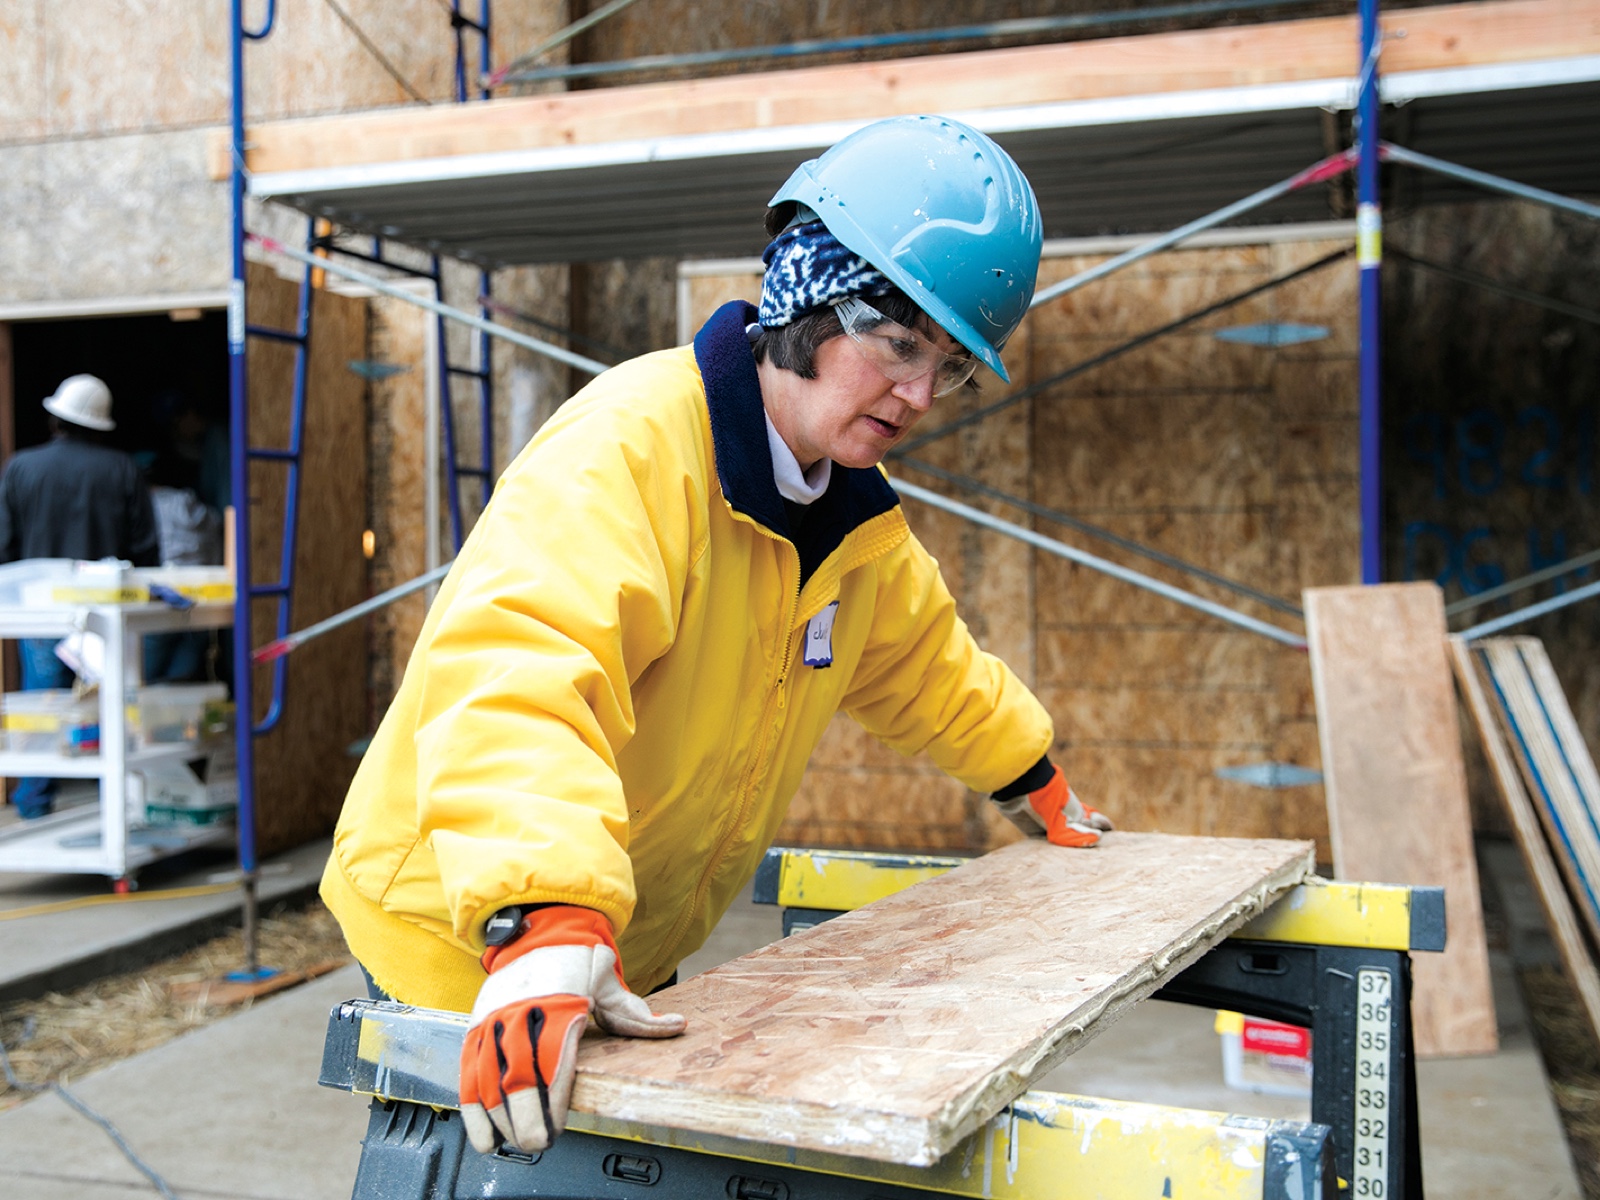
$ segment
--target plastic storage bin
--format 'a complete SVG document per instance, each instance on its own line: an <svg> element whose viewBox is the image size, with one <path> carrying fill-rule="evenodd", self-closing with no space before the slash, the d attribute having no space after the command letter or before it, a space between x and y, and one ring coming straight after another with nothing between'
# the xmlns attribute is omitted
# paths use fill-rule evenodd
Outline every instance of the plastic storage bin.
<svg viewBox="0 0 1600 1200"><path fill-rule="evenodd" d="M136 790L136 805L143 823L148 826L203 826L233 821L237 812L239 789L235 758L231 745L222 743L212 750L187 761L156 763L139 772L140 783Z"/></svg>
<svg viewBox="0 0 1600 1200"><path fill-rule="evenodd" d="M1312 1083L1312 1032L1304 1028L1223 1010L1218 1012L1214 1027L1221 1036L1224 1080L1228 1087L1260 1094L1310 1096Z"/></svg>
<svg viewBox="0 0 1600 1200"><path fill-rule="evenodd" d="M6 736L6 749L17 752L74 755L94 754L99 752L99 711L94 698L78 698L71 689L45 689L35 691L7 693L0 699L0 721Z"/></svg>
<svg viewBox="0 0 1600 1200"><path fill-rule="evenodd" d="M226 733L231 726L231 706L227 702L226 686L220 682L199 684L155 684L142 687L129 699L129 722L139 744L154 745L199 741L206 737Z"/></svg>

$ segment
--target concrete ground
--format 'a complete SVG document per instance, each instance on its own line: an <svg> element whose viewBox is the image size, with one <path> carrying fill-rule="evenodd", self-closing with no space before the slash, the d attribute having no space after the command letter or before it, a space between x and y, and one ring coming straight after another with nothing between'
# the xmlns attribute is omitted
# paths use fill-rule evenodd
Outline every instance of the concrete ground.
<svg viewBox="0 0 1600 1200"><path fill-rule="evenodd" d="M262 1001L252 1008L74 1082L72 1093L111 1121L145 1162L187 1200L342 1200L350 1195L366 1121L366 1105L355 1097L316 1085L327 1013L337 1002L365 991L353 966ZM1502 1047L1494 1057L1423 1062L1419 1082L1425 1176L1429 1195L1466 1199L1578 1200L1579 1191L1546 1080L1512 976L1510 955L1493 953ZM1042 1082L1049 1090L1306 1120L1305 1100L1248 1093L1226 1086L1211 1011L1153 1001L1140 1005ZM156 1190L97 1127L52 1093L0 1114L0 1195L9 1200L129 1200ZM70 977L83 955L106 956L151 940L178 943L197 922L218 921L238 905L236 892L192 899L105 905L0 921L0 997L26 980L33 989L53 971ZM709 944L682 966L685 977L764 944L780 934L778 912L744 900L729 913ZM104 893L104 882L0 875L0 915L47 901ZM262 891L289 895L312 886L328 847L316 843L269 865ZM162 887L205 882L203 870L159 881Z"/></svg>

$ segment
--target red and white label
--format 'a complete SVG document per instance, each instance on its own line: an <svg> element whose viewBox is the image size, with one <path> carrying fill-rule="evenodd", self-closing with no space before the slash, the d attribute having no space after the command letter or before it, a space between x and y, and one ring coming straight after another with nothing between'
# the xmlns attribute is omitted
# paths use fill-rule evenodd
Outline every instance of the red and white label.
<svg viewBox="0 0 1600 1200"><path fill-rule="evenodd" d="M1298 1058L1309 1058L1311 1050L1311 1032L1305 1028L1247 1017L1243 1022L1241 1034L1241 1048L1246 1052Z"/></svg>

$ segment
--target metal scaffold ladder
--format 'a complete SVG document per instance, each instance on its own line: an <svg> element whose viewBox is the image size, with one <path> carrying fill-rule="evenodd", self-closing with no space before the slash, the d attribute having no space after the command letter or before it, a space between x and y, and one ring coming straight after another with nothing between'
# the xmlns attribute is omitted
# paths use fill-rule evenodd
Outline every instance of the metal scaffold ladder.
<svg viewBox="0 0 1600 1200"><path fill-rule="evenodd" d="M286 699L287 661L283 654L260 660L253 652L253 601L265 599L275 603L273 646L290 641L311 341L313 290L317 272L326 269L332 253L351 255L432 280L438 308L443 310L444 274L441 257L432 254L427 270L408 267L385 258L382 241L375 238L371 256L336 245L331 230L319 232L317 220L310 221L293 329L248 324L246 316L245 205L244 50L246 42L266 39L276 26L277 0L268 0L260 27L247 26L241 0L230 0L232 277L229 302L230 467L234 490L235 593L232 668L238 716L235 731L239 781L238 846L246 960L242 976L261 976L257 946L255 740L273 730L281 719ZM490 335L478 330L471 366L451 362L444 315L437 316L441 362L438 391L452 539L458 550L466 534L461 489L463 478L480 481L479 503L486 503L493 483L493 398ZM284 447L251 444L246 350L250 339L292 346L295 357L288 440ZM286 470L284 512L277 576L266 583L255 583L251 554L250 465L259 462L281 463ZM451 23L455 45L454 90L456 102L468 100L467 39L478 38L480 78L489 74L491 45L490 0L480 0L477 18L465 15L460 0L452 0ZM479 421L479 455L477 463L463 463L458 450L452 380L474 380ZM271 661L272 681L266 712L258 722L254 717L253 665ZM486 267L479 275L480 304L492 302L491 277ZM485 87L478 98L490 98Z"/></svg>

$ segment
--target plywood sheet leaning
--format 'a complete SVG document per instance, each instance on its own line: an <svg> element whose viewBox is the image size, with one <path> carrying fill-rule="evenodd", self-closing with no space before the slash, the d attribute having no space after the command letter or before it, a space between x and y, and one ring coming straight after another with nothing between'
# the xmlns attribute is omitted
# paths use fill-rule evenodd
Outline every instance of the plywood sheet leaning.
<svg viewBox="0 0 1600 1200"><path fill-rule="evenodd" d="M1600 945L1600 830L1600 781L1544 647L1535 637L1489 638L1480 645L1501 719L1537 812L1572 896L1591 933Z"/></svg>
<svg viewBox="0 0 1600 1200"><path fill-rule="evenodd" d="M1336 878L1353 881L1445 887L1448 942L1444 953L1419 955L1414 963L1413 1015L1418 1053L1424 1057L1494 1053L1498 1042L1456 704L1447 654L1442 592L1430 583L1310 589L1305 592L1307 630Z"/></svg>
<svg viewBox="0 0 1600 1200"><path fill-rule="evenodd" d="M1313 870L1313 843L1117 832L1092 851L1068 851L1036 840L1011 845L950 872L707 972L652 997L654 1008L688 1015L684 1036L661 1041L601 1037L583 1044L572 1108L604 1116L910 1165L934 1163L1044 1073Z"/></svg>
<svg viewBox="0 0 1600 1200"><path fill-rule="evenodd" d="M1496 721L1497 704L1491 704L1472 651L1460 637L1448 639L1455 673L1479 734L1530 877L1539 896L1569 979L1577 992L1593 1032L1600 1039L1600 975L1584 939L1572 901L1564 889L1549 845L1545 841L1533 804L1518 775L1512 753Z"/></svg>

